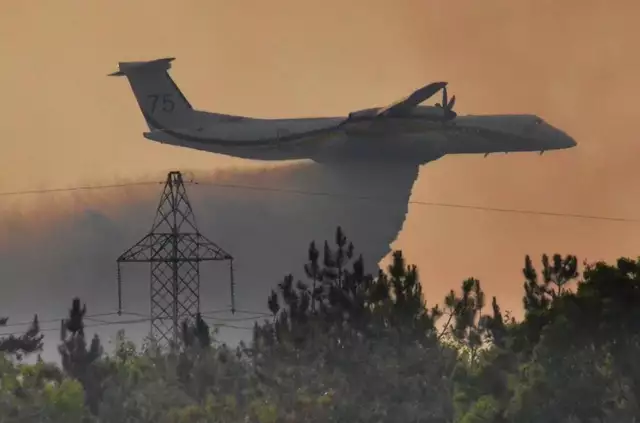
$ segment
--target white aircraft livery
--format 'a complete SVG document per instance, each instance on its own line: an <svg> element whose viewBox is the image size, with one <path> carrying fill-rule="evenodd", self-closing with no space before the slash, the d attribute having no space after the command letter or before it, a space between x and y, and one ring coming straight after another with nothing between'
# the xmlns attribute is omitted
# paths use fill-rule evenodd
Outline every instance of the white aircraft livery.
<svg viewBox="0 0 640 423"><path fill-rule="evenodd" d="M328 168L336 186L358 194L365 188L385 185L403 203L388 230L386 248L394 240L404 221L413 184L418 175L420 166L447 155L462 154L483 154L518 152L540 152L570 148L577 145L573 138L534 115L458 115L453 109L455 97L448 98L446 81L431 83L389 106L369 108L353 112L346 116L306 118L268 119L207 112L194 109L168 73L174 58L163 58L158 60L119 63L119 69L109 76L125 76L129 82L149 129L143 136L153 141L246 159L275 161L309 159L323 172ZM420 105L442 90L442 101L434 106Z"/></svg>

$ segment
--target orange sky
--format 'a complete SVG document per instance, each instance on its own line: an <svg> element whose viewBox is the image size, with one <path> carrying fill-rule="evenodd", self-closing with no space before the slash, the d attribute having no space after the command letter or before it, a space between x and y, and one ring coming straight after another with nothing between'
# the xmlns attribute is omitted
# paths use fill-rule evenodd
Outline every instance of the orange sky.
<svg viewBox="0 0 640 423"><path fill-rule="evenodd" d="M556 153L481 157L447 157L423 168L412 199L638 218L640 202L640 142L632 127L640 118L638 106L640 60L635 43L640 37L637 21L640 3L629 0L539 0L379 1L375 0L271 1L158 0L60 1L33 0L28 2L4 2L0 16L0 117L0 191L109 182L121 178L140 179L173 168L211 169L229 165L245 167L253 163L151 143L140 136L146 128L125 81L106 77L120 61L176 56L172 74L194 106L227 113L272 117L310 115L333 115L391 102L429 81L447 80L456 96L458 113L535 113L572 134L580 144L576 149ZM578 254L580 258L596 259L638 254L640 225L512 215L414 206L396 245L418 264L438 295L465 276L479 276L491 292L506 295L511 306L519 304L523 255L560 252Z"/></svg>

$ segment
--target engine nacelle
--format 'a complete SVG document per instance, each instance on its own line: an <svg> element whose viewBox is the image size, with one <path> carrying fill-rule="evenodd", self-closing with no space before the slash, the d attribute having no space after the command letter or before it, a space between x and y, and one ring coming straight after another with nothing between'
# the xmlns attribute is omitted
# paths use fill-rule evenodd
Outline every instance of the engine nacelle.
<svg viewBox="0 0 640 423"><path fill-rule="evenodd" d="M365 109L354 112L349 113L348 118L348 120L357 120L370 119L376 117L378 112L379 108L368 108L370 109Z"/></svg>
<svg viewBox="0 0 640 423"><path fill-rule="evenodd" d="M413 111L413 116L421 117L434 120L435 121L447 121L455 119L457 115L454 111L437 106L422 106Z"/></svg>

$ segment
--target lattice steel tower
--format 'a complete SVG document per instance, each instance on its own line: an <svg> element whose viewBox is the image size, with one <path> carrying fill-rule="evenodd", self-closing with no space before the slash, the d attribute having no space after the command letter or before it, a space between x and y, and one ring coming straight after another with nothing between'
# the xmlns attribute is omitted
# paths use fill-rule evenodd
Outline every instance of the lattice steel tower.
<svg viewBox="0 0 640 423"><path fill-rule="evenodd" d="M233 257L198 231L194 213L189 202L181 173L175 171L168 174L153 226L148 234L118 258L118 291L119 313L122 309L122 289L120 264L124 262L139 262L150 263L151 269L150 275L151 335L158 343L178 345L181 325L184 320L191 320L200 310L200 261L228 261L230 273L231 309L235 313L235 300L233 270Z"/></svg>

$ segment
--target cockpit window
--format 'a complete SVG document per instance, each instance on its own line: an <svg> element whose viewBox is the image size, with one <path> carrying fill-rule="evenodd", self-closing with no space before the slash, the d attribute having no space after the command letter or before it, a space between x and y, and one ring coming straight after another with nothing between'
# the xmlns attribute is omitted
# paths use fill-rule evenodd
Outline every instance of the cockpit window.
<svg viewBox="0 0 640 423"><path fill-rule="evenodd" d="M543 122L543 120L539 118L536 118L535 120L535 124L537 125L541 125Z"/></svg>

